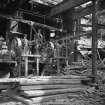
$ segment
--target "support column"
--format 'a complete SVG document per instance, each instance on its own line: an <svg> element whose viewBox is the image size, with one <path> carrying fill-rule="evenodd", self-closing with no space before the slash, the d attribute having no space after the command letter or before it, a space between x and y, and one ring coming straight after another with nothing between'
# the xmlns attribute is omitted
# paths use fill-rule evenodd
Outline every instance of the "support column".
<svg viewBox="0 0 105 105"><path fill-rule="evenodd" d="M99 0L93 0L93 5L92 18L92 70L93 82L96 82L97 81L96 77L97 79L97 41L98 43L97 38L97 25L98 21L97 20L96 13L98 10L98 4Z"/></svg>

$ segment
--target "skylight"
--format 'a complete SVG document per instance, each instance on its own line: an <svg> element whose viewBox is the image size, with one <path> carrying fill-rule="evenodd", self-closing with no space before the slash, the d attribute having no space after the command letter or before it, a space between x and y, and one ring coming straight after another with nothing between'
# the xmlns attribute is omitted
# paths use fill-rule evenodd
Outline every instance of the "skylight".
<svg viewBox="0 0 105 105"><path fill-rule="evenodd" d="M82 8L86 8L88 6L92 4L92 1L88 1L90 2L87 2L83 4L82 4L79 6L75 7L75 10L78 10Z"/></svg>
<svg viewBox="0 0 105 105"><path fill-rule="evenodd" d="M56 5L64 1L62 0L30 0L31 2L35 2L46 5Z"/></svg>

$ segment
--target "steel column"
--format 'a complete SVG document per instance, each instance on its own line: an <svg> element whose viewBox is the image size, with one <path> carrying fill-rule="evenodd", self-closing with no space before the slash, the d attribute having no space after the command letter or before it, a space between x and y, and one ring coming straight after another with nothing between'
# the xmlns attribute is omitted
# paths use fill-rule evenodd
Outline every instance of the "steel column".
<svg viewBox="0 0 105 105"><path fill-rule="evenodd" d="M94 78L93 77L93 82L96 82L97 78L96 80L97 74L97 25L98 21L97 20L96 13L98 10L98 4L99 0L93 0L93 5L92 18L92 75Z"/></svg>

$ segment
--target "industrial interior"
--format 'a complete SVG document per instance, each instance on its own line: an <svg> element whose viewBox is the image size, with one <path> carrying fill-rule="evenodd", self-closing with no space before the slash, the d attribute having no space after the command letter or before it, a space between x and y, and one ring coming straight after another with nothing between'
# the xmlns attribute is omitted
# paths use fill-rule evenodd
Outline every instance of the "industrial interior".
<svg viewBox="0 0 105 105"><path fill-rule="evenodd" d="M79 82L83 86L78 88L81 89L84 85L91 88L89 91L94 88L97 89L98 85L99 78L104 78L101 82L105 81L105 71L104 73L105 67L105 0L0 0L0 101L2 94L7 96L17 101L23 103L18 105L40 105L36 103L42 103L47 101L51 99L56 96L65 96L66 93L74 93L78 90L76 86ZM61 104L61 100L59 105L85 105L85 104L70 104L70 102L67 104ZM3 101L1 105L10 105L12 104L6 104ZM72 86L72 88L76 87L73 91L70 86ZM57 103L53 104L54 102L50 105L57 105ZM35 92L39 90L39 93ZM45 92L42 94L43 90ZM90 105L91 104L86 104L86 105ZM50 104L43 104L48 105ZM13 104L14 105L18 104Z"/></svg>

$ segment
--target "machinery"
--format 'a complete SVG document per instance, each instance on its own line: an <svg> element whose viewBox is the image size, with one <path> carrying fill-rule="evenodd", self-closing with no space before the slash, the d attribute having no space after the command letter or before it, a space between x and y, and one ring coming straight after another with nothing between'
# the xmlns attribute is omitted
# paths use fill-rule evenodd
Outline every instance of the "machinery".
<svg viewBox="0 0 105 105"><path fill-rule="evenodd" d="M1 41L0 46L4 46L3 44L5 43L6 48L1 49L1 54L0 52L1 57L0 59L2 60L1 63L6 63L8 66L8 62L10 63L9 66L12 69L9 69L8 73L10 73L12 77L17 77L24 76L26 77L30 75L51 75L54 71L56 75L57 73L57 67L56 61L57 63L57 57L55 57L57 52L56 42L53 40L49 38L50 39L46 39L42 32L43 32L44 28L48 28L50 30L60 31L60 29L59 29L42 24L31 21L27 21L29 20L15 18L15 19L11 17L7 17L3 15L4 17L9 19L10 21L11 22L9 31L6 34L5 42ZM20 25L19 24L19 22L26 24L30 27L30 35L23 33L19 32L16 24ZM52 71L48 73L49 68L47 67L51 67L52 69Z"/></svg>

